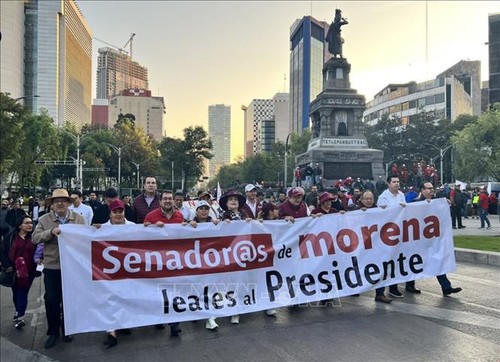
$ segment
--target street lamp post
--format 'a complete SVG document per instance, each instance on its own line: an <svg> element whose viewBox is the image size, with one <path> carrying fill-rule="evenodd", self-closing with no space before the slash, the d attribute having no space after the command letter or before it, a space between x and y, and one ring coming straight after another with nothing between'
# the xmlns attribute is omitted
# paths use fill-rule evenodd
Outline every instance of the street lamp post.
<svg viewBox="0 0 500 362"><path fill-rule="evenodd" d="M122 147L118 147L109 143L104 143L107 145L117 152L118 156L118 176L117 185L118 191L120 190L121 182L121 158L122 150L131 144L126 145Z"/></svg>
<svg viewBox="0 0 500 362"><path fill-rule="evenodd" d="M444 181L443 176L443 158L446 153L449 149L453 147L453 145L450 145L444 148L435 146L435 145L428 143L423 143L426 145L433 147L437 150L439 150L440 154L434 158L431 159L433 160L438 157L440 158L440 180L442 186Z"/></svg>
<svg viewBox="0 0 500 362"><path fill-rule="evenodd" d="M284 164L284 186L285 190L287 186L287 163L288 145L289 139L291 135L292 134L288 134L286 140L285 145Z"/></svg>
<svg viewBox="0 0 500 362"><path fill-rule="evenodd" d="M80 158L80 148L81 142L88 134L83 136L77 135L76 136L69 132L65 130L64 130L69 136L75 140L77 149L76 168L76 177L79 185L79 189L81 193L83 190L83 162Z"/></svg>
<svg viewBox="0 0 500 362"><path fill-rule="evenodd" d="M131 162L136 166L137 172L137 187L139 190L140 186L140 178L139 174L140 170L140 163Z"/></svg>
<svg viewBox="0 0 500 362"><path fill-rule="evenodd" d="M171 181L171 188L173 192L174 188L174 161L171 162L172 167L170 168L172 168Z"/></svg>

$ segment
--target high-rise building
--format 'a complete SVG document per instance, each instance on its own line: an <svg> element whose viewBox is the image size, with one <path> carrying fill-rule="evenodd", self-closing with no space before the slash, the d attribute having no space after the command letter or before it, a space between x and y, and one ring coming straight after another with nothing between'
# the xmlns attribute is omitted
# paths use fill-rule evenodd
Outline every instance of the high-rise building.
<svg viewBox="0 0 500 362"><path fill-rule="evenodd" d="M244 106L242 108L245 112L245 158L264 151L269 152L272 148L272 144L278 141L285 142L287 137L291 132L289 112L289 93L276 93L272 99L254 99L248 107Z"/></svg>
<svg viewBox="0 0 500 362"><path fill-rule="evenodd" d="M0 18L2 38L0 45L0 90L5 93L9 93L12 98L26 97L27 98L32 95L25 94L23 85L24 79L24 3L21 1L0 1Z"/></svg>
<svg viewBox="0 0 500 362"><path fill-rule="evenodd" d="M209 160L209 177L213 177L223 165L229 164L231 159L231 144L230 140L231 134L231 127L230 123L231 119L231 107L223 104L217 104L208 106L208 120L209 138L211 139L213 146L212 155L213 153L213 158Z"/></svg>
<svg viewBox="0 0 500 362"><path fill-rule="evenodd" d="M496 102L500 102L500 13L499 13L489 15L489 37L488 41L489 51L489 104L491 105Z"/></svg>
<svg viewBox="0 0 500 362"><path fill-rule="evenodd" d="M279 141L284 142L286 141L287 135L291 133L290 113L289 100L289 93L277 93L272 97L273 103L273 107L275 132L275 136L273 142Z"/></svg>
<svg viewBox="0 0 500 362"><path fill-rule="evenodd" d="M322 69L325 62L331 58L325 38L329 28L328 23L317 20L310 16L306 16L301 19L297 19L290 29L290 102L291 132L302 134L302 130L310 127L310 123L309 110L310 104L322 90L323 84Z"/></svg>
<svg viewBox="0 0 500 362"><path fill-rule="evenodd" d="M480 115L481 107L480 61L461 61L430 80L421 83L411 82L403 84L390 84L377 93L372 101L368 102L363 115L365 123L372 125L377 123L383 115L394 116L400 118L403 125L417 121L421 111L432 112L436 120L448 118L453 121L461 114Z"/></svg>
<svg viewBox="0 0 500 362"><path fill-rule="evenodd" d="M38 97L25 97L25 104L35 111L45 108L56 124L61 125L67 122L79 128L91 122L91 102L92 40L91 32L80 10L75 2L70 0L47 1L29 0L25 2L25 42L24 95L38 95Z"/></svg>
<svg viewBox="0 0 500 362"><path fill-rule="evenodd" d="M273 99L253 99L248 107L241 107L245 112L245 157L250 157L260 152L261 148L261 121L266 120L274 120Z"/></svg>
<svg viewBox="0 0 500 362"><path fill-rule="evenodd" d="M165 107L164 98L152 96L151 91L143 89L128 89L122 91L121 94L112 96L109 100L108 113L108 126L111 128L118 119L119 114L131 114L135 116L135 123L136 127L140 127L148 134L152 136L155 140L159 141L166 136L166 129L164 117L165 111Z"/></svg>
<svg viewBox="0 0 500 362"><path fill-rule="evenodd" d="M132 60L131 56L117 50L107 47L98 50L96 92L96 99L107 99L117 94L126 89L136 88L139 89L149 89L148 78L148 69L137 62Z"/></svg>

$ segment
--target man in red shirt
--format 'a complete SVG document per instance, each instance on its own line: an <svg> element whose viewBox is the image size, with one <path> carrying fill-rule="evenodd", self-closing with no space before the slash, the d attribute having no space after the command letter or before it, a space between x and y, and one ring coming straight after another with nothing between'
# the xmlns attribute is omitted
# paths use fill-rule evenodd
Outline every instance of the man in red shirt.
<svg viewBox="0 0 500 362"><path fill-rule="evenodd" d="M182 223L184 219L182 213L175 208L173 193L172 191L163 191L159 203L160 207L152 211L147 214L144 220L144 225L147 226L153 224L159 227L163 227L165 224L169 224Z"/></svg>
<svg viewBox="0 0 500 362"><path fill-rule="evenodd" d="M183 215L180 211L176 210L174 200L174 196L172 191L163 191L159 203L160 207L152 211L147 214L144 220L144 226L153 225L157 227L164 227L165 224L181 224L184 220ZM171 336L178 336L182 331L178 323L169 323L171 331ZM159 329L164 329L164 324L160 324L155 327Z"/></svg>
<svg viewBox="0 0 500 362"><path fill-rule="evenodd" d="M487 225L487 229L491 229L491 224L488 218L488 214L489 200L487 191L485 187L482 187L479 194L478 208L479 212L480 220L481 225L479 229L484 229L485 227L485 221L488 226Z"/></svg>

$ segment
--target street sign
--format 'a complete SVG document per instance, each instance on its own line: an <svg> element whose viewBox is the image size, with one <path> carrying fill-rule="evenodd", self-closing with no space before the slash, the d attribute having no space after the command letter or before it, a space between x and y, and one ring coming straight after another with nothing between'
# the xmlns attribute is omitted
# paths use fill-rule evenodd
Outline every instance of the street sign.
<svg viewBox="0 0 500 362"><path fill-rule="evenodd" d="M51 160L37 160L33 162L37 165L74 165L77 163L74 161L69 161L63 160L65 161Z"/></svg>
<svg viewBox="0 0 500 362"><path fill-rule="evenodd" d="M99 167L95 168L82 168L82 171L107 171L111 170L108 168Z"/></svg>

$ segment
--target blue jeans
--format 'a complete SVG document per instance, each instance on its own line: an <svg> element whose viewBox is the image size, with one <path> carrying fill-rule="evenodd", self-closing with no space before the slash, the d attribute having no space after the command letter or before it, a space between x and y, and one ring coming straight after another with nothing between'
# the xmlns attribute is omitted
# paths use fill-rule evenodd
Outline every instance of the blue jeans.
<svg viewBox="0 0 500 362"><path fill-rule="evenodd" d="M17 317L24 317L25 313L28 303L28 298L29 288L22 288L15 285L14 285L10 288L12 288L13 296L13 301L15 306L16 314Z"/></svg>
<svg viewBox="0 0 500 362"><path fill-rule="evenodd" d="M487 216L488 215L488 211L486 209L480 208L479 209L479 214L480 218L481 228L484 228L485 226L485 222L487 223L488 227L491 227L491 224Z"/></svg>

